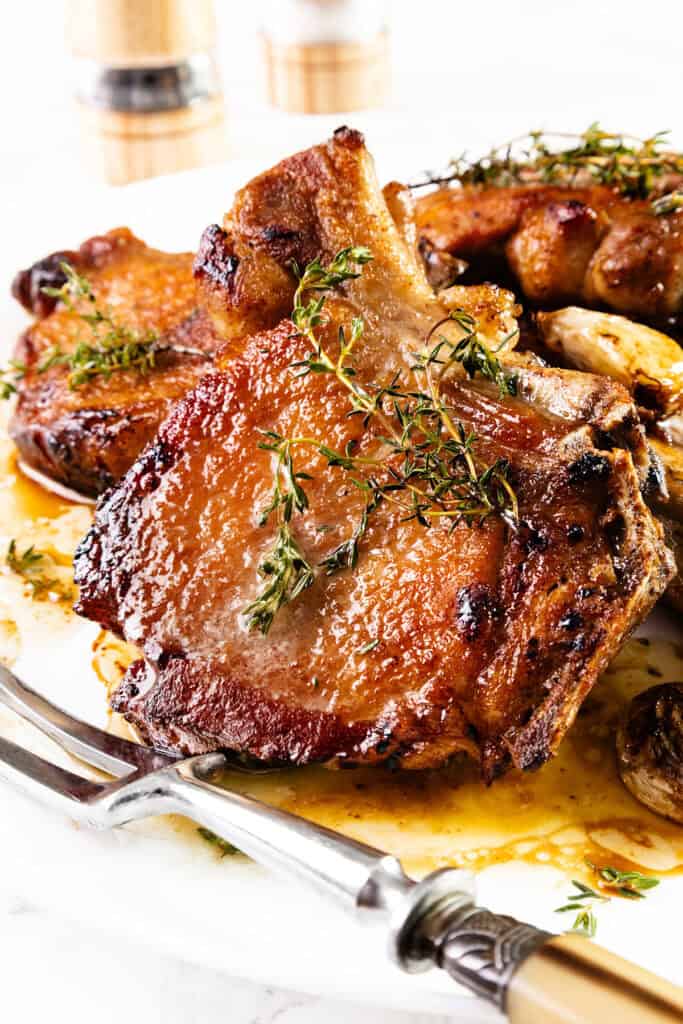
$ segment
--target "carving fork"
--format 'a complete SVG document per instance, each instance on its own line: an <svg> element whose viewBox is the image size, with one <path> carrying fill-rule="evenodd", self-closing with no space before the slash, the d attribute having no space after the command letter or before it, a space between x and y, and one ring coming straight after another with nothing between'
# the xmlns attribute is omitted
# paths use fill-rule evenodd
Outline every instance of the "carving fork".
<svg viewBox="0 0 683 1024"><path fill-rule="evenodd" d="M364 917L386 920L389 954L402 970L414 973L435 966L507 1014L513 1024L579 1024L585 1022L632 1024L682 1024L683 994L679 988L575 935L556 936L475 905L472 877L453 869L438 870L417 883L408 877L395 857L288 813L214 785L211 780L230 763L221 752L183 759L118 738L69 716L23 684L8 670L0 665L0 702L40 729L71 754L115 778L111 783L97 783L57 766L0 737L0 777L75 820L97 828L115 827L151 815L175 813L187 816L233 844L262 865L299 880Z"/></svg>

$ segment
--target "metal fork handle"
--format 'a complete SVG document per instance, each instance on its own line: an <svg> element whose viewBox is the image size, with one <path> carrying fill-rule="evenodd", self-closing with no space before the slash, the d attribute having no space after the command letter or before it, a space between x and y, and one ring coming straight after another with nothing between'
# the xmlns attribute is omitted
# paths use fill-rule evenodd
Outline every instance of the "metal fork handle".
<svg viewBox="0 0 683 1024"><path fill-rule="evenodd" d="M507 1012L513 1024L575 1024L576 1020L603 1021L617 1006L621 1024L641 1024L643 1018L659 1024L677 1024L683 1017L683 1003L673 986L595 947L583 958L566 937L553 937L533 927L474 906L472 887L464 873L446 868L416 883L406 876L396 858L322 827L215 785L210 776L227 763L222 754L203 755L147 774L136 773L109 785L93 783L67 772L0 738L0 774L38 798L92 825L107 828L152 815L176 812L186 815L237 846L265 866L287 876L298 878L324 895L368 916L388 918L389 952L405 970L413 971L439 965L452 977ZM578 1001L584 1016L573 1013Z"/></svg>
<svg viewBox="0 0 683 1024"><path fill-rule="evenodd" d="M210 778L228 765L223 754L207 754L181 761L160 771L112 787L97 803L103 824L113 825L157 813L178 813L190 818L233 844L257 862L279 873L298 879L349 909L379 909L389 912L411 891L415 883L406 876L398 860L381 851L302 818L214 784Z"/></svg>

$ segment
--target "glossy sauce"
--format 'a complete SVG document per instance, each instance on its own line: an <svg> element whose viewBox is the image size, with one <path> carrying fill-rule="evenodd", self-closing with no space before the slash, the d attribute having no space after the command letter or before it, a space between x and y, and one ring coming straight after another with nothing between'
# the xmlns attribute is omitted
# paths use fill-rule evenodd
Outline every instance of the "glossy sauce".
<svg viewBox="0 0 683 1024"><path fill-rule="evenodd" d="M625 868L634 866L657 875L683 870L683 828L651 813L630 795L619 779L615 761L615 728L620 714L633 695L653 684L683 678L683 648L675 643L642 638L629 641L590 695L555 759L535 773L510 772L487 789L480 782L476 765L464 759L437 771L416 772L381 769L331 770L319 766L254 774L226 771L223 782L225 786L261 799L398 855L409 870L419 873L448 865L467 866L475 870L513 860L552 865L571 875L587 875L585 860ZM109 690L117 684L136 650L106 633L101 634L95 652L96 670ZM112 716L115 729L127 728L117 716Z"/></svg>
<svg viewBox="0 0 683 1024"><path fill-rule="evenodd" d="M633 866L658 875L683 869L683 828L646 811L623 787L616 772L614 736L618 716L634 694L654 684L683 678L683 647L667 641L630 640L589 697L555 759L533 775L511 772L487 790L479 781L476 765L463 760L433 772L392 772L385 768L334 772L321 767L281 770L263 774L225 773L224 784L400 855L407 869L418 873L449 864L479 868L514 860L553 865L572 875L585 873L585 858L622 867ZM90 511L50 495L18 473L9 442L0 439L0 540L17 535L67 561L89 521ZM43 615L41 603L19 598L24 615L16 616L17 583L2 575L0 585L0 657L11 663L20 649L16 618L24 619ZM109 691L116 686L137 651L108 634L101 632L92 652L92 666ZM178 820L168 823L175 832L196 837L196 828ZM129 727L117 716L111 715L111 730L125 734ZM54 620L54 642L58 644L65 611Z"/></svg>

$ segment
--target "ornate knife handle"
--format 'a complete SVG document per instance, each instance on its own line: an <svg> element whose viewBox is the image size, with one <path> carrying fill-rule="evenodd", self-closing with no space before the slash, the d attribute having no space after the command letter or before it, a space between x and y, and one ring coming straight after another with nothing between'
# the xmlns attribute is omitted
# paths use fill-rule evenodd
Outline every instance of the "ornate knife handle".
<svg viewBox="0 0 683 1024"><path fill-rule="evenodd" d="M525 923L471 905L461 910L434 946L436 963L458 982L504 1010L510 981L515 971L530 955L551 938L550 934Z"/></svg>
<svg viewBox="0 0 683 1024"><path fill-rule="evenodd" d="M417 941L423 952L430 948L432 960L455 980L507 1013L512 1024L658 1024L681 1024L683 1020L683 991L676 986L630 963L577 935L555 936L509 917L492 913L467 901L454 906L434 906L417 925Z"/></svg>

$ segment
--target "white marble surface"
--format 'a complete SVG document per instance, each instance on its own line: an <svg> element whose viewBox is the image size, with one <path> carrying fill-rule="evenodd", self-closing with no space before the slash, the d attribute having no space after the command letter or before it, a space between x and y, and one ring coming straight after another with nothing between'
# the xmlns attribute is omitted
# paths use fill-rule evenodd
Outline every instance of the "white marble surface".
<svg viewBox="0 0 683 1024"><path fill-rule="evenodd" d="M324 1001L308 995L264 987L138 947L133 943L120 944L101 933L95 933L48 914L27 902L0 902L0 969L3 1016L32 1024L44 1021L109 1024L121 1024L122 1020L152 1024L197 1024L220 1021L241 1024L346 1024L351 1020L356 1024L445 1024L447 1017L386 1011L353 1003Z"/></svg>
<svg viewBox="0 0 683 1024"><path fill-rule="evenodd" d="M407 140L417 171L424 165L423 153L455 153L462 147L450 128L453 115L471 122L471 134L494 141L504 121L507 136L541 125L576 129L597 118L609 126L647 133L666 127L681 133L678 99L680 92L681 5L677 0L651 0L645 9L631 0L577 1L570 5L537 0L520 3L455 4L450 0L422 0L421 5L395 0L395 90L391 110L385 115L365 115L352 119L377 140ZM263 987L153 952L130 941L122 943L10 895L0 895L0 1003L5 1020L114 1024L123 1020L185 1024L224 1020L238 1024L421 1024L445 1022L446 1018L381 1010ZM82 174L61 46L61 4L55 0L27 0L13 6L0 38L0 93L3 98L3 131L0 141L0 224L24 222L19 251L0 253L1 270L33 257L31 196L40 197L41 218L60 206L60 181L79 182ZM235 154L269 161L326 133L335 119L285 119L264 107L254 33L257 6L218 0L224 72ZM13 822L0 816L0 836Z"/></svg>

